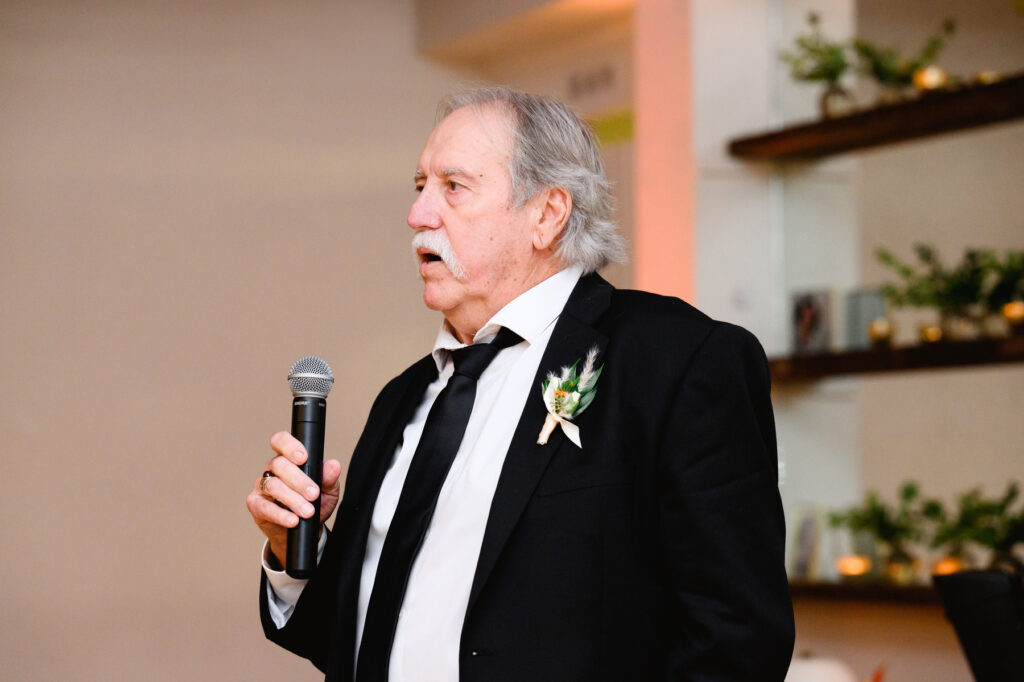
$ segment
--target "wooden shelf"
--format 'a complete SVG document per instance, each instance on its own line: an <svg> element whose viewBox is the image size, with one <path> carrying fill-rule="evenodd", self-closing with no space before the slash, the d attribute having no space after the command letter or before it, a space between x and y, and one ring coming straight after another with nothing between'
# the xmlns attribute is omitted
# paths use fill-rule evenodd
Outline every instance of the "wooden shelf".
<svg viewBox="0 0 1024 682"><path fill-rule="evenodd" d="M784 128L779 130L733 140L729 145L730 155L749 160L812 159L1001 122L1024 118L1024 73L992 84L966 87L956 90L927 93L911 101L878 107L838 118Z"/></svg>
<svg viewBox="0 0 1024 682"><path fill-rule="evenodd" d="M882 582L827 582L793 581L790 585L790 592L794 599L807 598L836 601L879 602L906 604L941 604L939 596L931 585L918 585L900 586Z"/></svg>
<svg viewBox="0 0 1024 682"><path fill-rule="evenodd" d="M926 345L904 348L796 355L769 360L773 382L777 384L805 381L833 376L935 369L1024 362L1024 335L1010 338L959 342L942 342Z"/></svg>

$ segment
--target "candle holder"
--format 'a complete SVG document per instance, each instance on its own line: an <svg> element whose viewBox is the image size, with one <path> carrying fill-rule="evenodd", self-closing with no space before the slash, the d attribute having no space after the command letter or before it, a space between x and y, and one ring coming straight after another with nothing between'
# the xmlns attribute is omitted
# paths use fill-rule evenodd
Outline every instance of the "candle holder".
<svg viewBox="0 0 1024 682"><path fill-rule="evenodd" d="M922 343L927 344L935 343L941 341L943 337L943 331L941 326L933 324L921 324L919 327L919 336Z"/></svg>
<svg viewBox="0 0 1024 682"><path fill-rule="evenodd" d="M867 332L872 348L881 350L891 347L894 333L894 324L886 317L878 317L873 319L868 323Z"/></svg>

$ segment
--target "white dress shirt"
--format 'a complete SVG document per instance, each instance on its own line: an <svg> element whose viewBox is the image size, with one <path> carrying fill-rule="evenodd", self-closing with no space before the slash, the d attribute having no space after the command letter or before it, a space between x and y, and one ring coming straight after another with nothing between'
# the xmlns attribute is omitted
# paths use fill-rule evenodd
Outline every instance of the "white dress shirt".
<svg viewBox="0 0 1024 682"><path fill-rule="evenodd" d="M541 400L540 387L533 382L558 317L582 273L576 266L563 270L520 295L495 314L474 336L474 343L487 343L505 326L525 340L500 352L480 377L473 409L462 442L443 484L433 516L410 574L391 651L389 679L394 681L429 680L436 682L457 682L459 675L459 646L466 609L489 512L501 469L527 399ZM429 410L455 370L450 352L464 346L444 322L431 351L439 371L407 426L376 499L362 569L357 612L357 652L381 551L412 459L420 439ZM287 623L306 581L294 579L267 566L265 546L263 567L268 577L268 599L271 616L279 629ZM322 554L326 533L322 534L320 548Z"/></svg>

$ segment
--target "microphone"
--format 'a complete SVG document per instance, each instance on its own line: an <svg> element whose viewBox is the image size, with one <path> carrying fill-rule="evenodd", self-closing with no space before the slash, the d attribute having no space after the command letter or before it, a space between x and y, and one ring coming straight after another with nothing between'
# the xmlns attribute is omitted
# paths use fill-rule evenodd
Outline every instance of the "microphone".
<svg viewBox="0 0 1024 682"><path fill-rule="evenodd" d="M322 486L322 473L326 404L326 398L334 383L333 371L325 361L315 356L306 356L295 362L289 371L288 380L293 396L291 434L302 443L307 453L307 459L301 468L318 486ZM295 578L309 578L315 569L320 527L320 511L321 497L312 502L315 511L311 518L300 518L297 526L287 530L286 573Z"/></svg>

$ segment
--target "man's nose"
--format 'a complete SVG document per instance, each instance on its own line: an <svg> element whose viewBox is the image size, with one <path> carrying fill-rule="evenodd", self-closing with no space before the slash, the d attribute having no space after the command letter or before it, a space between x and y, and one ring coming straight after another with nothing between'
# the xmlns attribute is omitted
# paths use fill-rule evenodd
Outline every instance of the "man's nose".
<svg viewBox="0 0 1024 682"><path fill-rule="evenodd" d="M436 198L429 187L424 187L417 196L410 209L407 219L408 225L415 230L438 229L441 225L440 215L437 209Z"/></svg>

